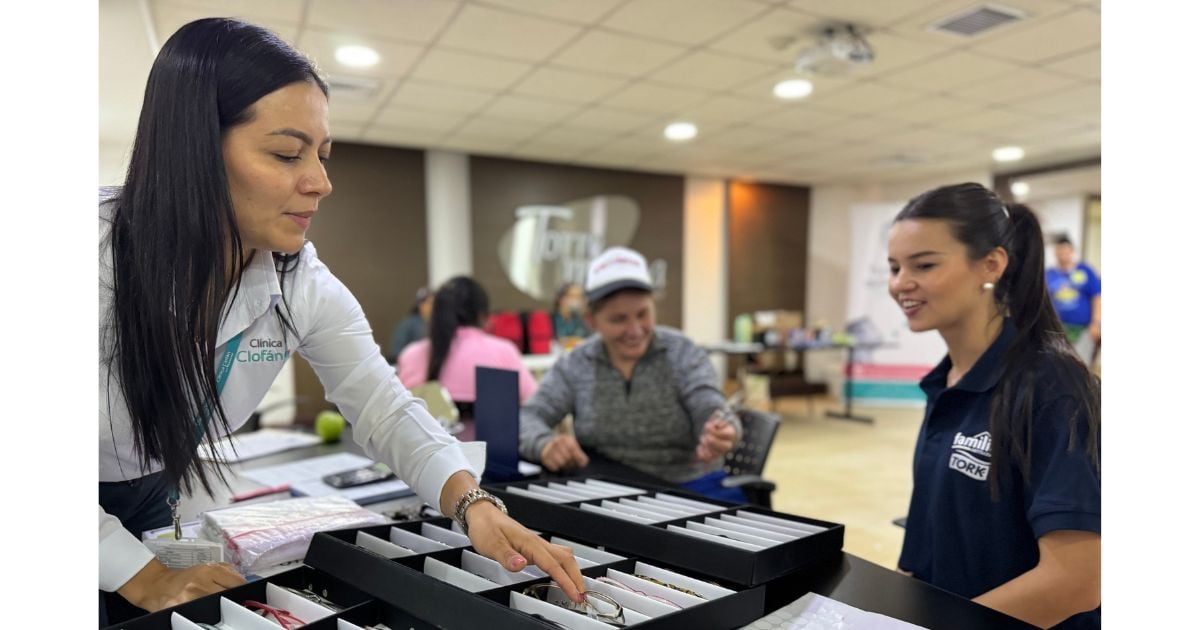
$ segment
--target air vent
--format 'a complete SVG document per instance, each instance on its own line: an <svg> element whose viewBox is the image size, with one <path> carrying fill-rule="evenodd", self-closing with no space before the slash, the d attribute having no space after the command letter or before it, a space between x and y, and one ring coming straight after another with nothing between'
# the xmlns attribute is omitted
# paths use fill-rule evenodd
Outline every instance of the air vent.
<svg viewBox="0 0 1200 630"><path fill-rule="evenodd" d="M962 37L974 37L999 27L1019 21L1025 18L1026 14L1018 10L1002 6L990 4L983 4L964 13L957 14L938 21L930 25L929 30L942 32Z"/></svg>
<svg viewBox="0 0 1200 630"><path fill-rule="evenodd" d="M329 88L331 101L340 102L368 102L379 92L382 80L373 78L330 75L325 77Z"/></svg>
<svg viewBox="0 0 1200 630"><path fill-rule="evenodd" d="M886 168L896 168L924 164L929 162L929 158L926 156L908 153L899 153L890 155L875 160L875 165Z"/></svg>

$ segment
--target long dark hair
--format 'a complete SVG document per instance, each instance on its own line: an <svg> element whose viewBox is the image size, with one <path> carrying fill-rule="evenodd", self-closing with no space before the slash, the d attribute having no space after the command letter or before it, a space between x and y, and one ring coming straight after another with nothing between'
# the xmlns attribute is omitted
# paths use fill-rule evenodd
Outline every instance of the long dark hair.
<svg viewBox="0 0 1200 630"><path fill-rule="evenodd" d="M481 285L470 277L459 276L446 281L435 294L429 330L430 350L427 379L431 381L438 379L443 365L459 327L466 326L479 327L489 312L489 303L487 294Z"/></svg>
<svg viewBox="0 0 1200 630"><path fill-rule="evenodd" d="M1070 347L1062 325L1049 296L1045 282L1044 239L1038 219L1031 209L1021 204L1004 204L995 194L979 184L967 183L933 189L910 200L894 220L931 219L947 221L956 239L965 245L972 260L978 260L999 246L1008 254L1008 265L992 291L1000 314L1011 318L1017 332L1003 360L1002 371L989 412L989 427L992 443L992 461L988 475L992 496L998 498L1001 481L999 474L1008 469L1010 459L1016 462L1024 480L1029 478L1032 456L1034 389L1039 366L1049 365L1079 404L1076 414L1083 413L1087 421L1086 452L1099 469L1100 383ZM1075 447L1077 416L1067 419L1069 430L1068 448Z"/></svg>
<svg viewBox="0 0 1200 630"><path fill-rule="evenodd" d="M213 490L204 467L195 455L202 433L211 439L229 431L229 420L220 402L215 372L215 344L227 300L236 295L243 266L242 247L221 149L223 132L253 119L255 101L291 83L309 81L329 92L310 62L269 30L232 19L208 18L186 24L167 40L151 68L126 180L113 209L111 237L113 264L113 347L106 360L110 371L115 367L132 424L135 449L144 469L153 460L161 463L168 482L191 493L195 480L211 495ZM294 268L299 254L275 254L276 268L282 276ZM295 331L279 308L275 312L285 330Z"/></svg>

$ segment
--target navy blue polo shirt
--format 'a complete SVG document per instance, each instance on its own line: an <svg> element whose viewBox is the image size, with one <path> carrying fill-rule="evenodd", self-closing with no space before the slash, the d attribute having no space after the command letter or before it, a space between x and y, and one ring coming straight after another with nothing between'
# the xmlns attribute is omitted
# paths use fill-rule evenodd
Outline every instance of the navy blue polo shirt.
<svg viewBox="0 0 1200 630"><path fill-rule="evenodd" d="M920 382L928 398L925 417L917 442L913 467L914 485L899 566L921 580L971 599L1015 578L1038 565L1038 538L1057 529L1100 532L1100 473L1086 455L1087 421L1076 398L1069 394L1049 360L1039 368L1035 382L1031 469L1028 479L1022 480L1017 462L1010 462L998 499L993 501L987 477L991 459L991 439L988 422L991 400L1000 377L1002 357L1015 336L1015 327L1007 319L999 337L954 387L945 387L951 363L948 356ZM1100 609L1070 617L1060 628L1100 628ZM1076 429L1074 445L1068 450L1069 422L1074 413Z"/></svg>

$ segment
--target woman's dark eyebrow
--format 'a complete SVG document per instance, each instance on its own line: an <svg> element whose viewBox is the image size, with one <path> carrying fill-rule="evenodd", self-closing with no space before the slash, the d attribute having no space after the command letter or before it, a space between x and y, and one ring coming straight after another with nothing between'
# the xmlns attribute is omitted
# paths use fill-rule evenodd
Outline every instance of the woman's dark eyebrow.
<svg viewBox="0 0 1200 630"><path fill-rule="evenodd" d="M292 128L283 128L268 133L267 135L283 135L293 137L300 140L307 146L312 146L314 143L313 138L305 132ZM332 143L332 137L326 137L321 144L324 145Z"/></svg>

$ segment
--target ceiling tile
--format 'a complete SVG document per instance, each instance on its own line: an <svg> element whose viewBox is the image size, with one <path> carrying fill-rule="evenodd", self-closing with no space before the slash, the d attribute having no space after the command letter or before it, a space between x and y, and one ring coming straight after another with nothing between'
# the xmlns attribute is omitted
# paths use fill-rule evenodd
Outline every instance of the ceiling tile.
<svg viewBox="0 0 1200 630"><path fill-rule="evenodd" d="M464 115L422 110L399 108L391 108L381 111L371 127L378 126L405 129L419 129L444 134L456 129L468 118Z"/></svg>
<svg viewBox="0 0 1200 630"><path fill-rule="evenodd" d="M626 0L590 0L573 2L560 0L476 0L477 4L501 7L526 13L582 24L593 24Z"/></svg>
<svg viewBox="0 0 1200 630"><path fill-rule="evenodd" d="M626 76L636 76L643 75L661 66L668 61L681 55L686 49L681 47L616 33L592 29L551 60L554 65L573 67Z"/></svg>
<svg viewBox="0 0 1200 630"><path fill-rule="evenodd" d="M815 93L807 99L813 107L844 113L872 113L885 111L889 108L911 103L926 96L905 88L864 81L860 81L847 88L830 93Z"/></svg>
<svg viewBox="0 0 1200 630"><path fill-rule="evenodd" d="M437 147L444 149L458 151L471 154L507 156L518 143L510 139L491 136L471 135L464 135L456 134L437 141Z"/></svg>
<svg viewBox="0 0 1200 630"><path fill-rule="evenodd" d="M703 51L690 54L649 76L655 80L663 83L693 88L720 91L779 70L777 66L765 63L740 59L726 55Z"/></svg>
<svg viewBox="0 0 1200 630"><path fill-rule="evenodd" d="M701 92L654 84L642 81L621 90L602 101L603 106L652 113L669 116L705 99L707 94Z"/></svg>
<svg viewBox="0 0 1200 630"><path fill-rule="evenodd" d="M1085 8L1080 8L1063 15L1037 21L1026 28L1014 31L971 47L979 52L1024 63L1036 63L1099 45L1101 35L1099 13Z"/></svg>
<svg viewBox="0 0 1200 630"><path fill-rule="evenodd" d="M225 9L218 7L211 8L163 3L157 3L153 9L155 30L160 46L182 26L193 21L218 15L240 18L273 31L288 43L295 43L299 30L299 14L289 11L276 14L263 14L252 5L248 6L239 4Z"/></svg>
<svg viewBox="0 0 1200 630"><path fill-rule="evenodd" d="M420 46L385 41L345 33L306 29L297 44L297 48L317 61L320 72L338 75L346 75L399 78L409 71L424 50ZM346 66L336 61L335 54L338 47L347 44L365 45L374 49L380 54L380 60L377 65L367 68L354 68Z"/></svg>
<svg viewBox="0 0 1200 630"><path fill-rule="evenodd" d="M764 116L755 121L755 124L763 127L781 129L792 131L810 132L848 121L851 117L844 115L815 109L801 105L795 105L781 111Z"/></svg>
<svg viewBox="0 0 1200 630"><path fill-rule="evenodd" d="M403 83L393 96L388 106L460 113L475 113L494 98L494 92L470 90L412 79Z"/></svg>
<svg viewBox="0 0 1200 630"><path fill-rule="evenodd" d="M876 27L883 26L919 12L937 4L942 0L888 0L884 3L877 0L791 0L789 6L811 14L844 22L848 21L868 27Z"/></svg>
<svg viewBox="0 0 1200 630"><path fill-rule="evenodd" d="M531 145L544 146L575 147L577 151L609 143L616 138L614 132L590 128L570 126L561 126L546 131L533 137L527 143Z"/></svg>
<svg viewBox="0 0 1200 630"><path fill-rule="evenodd" d="M618 133L625 133L640 127L644 127L655 121L657 117L643 113L614 110L594 107L577 114L566 121L567 125L595 129Z"/></svg>
<svg viewBox="0 0 1200 630"><path fill-rule="evenodd" d="M726 128L704 138L704 142L708 146L718 147L726 149L739 149L759 146L777 141L782 134L777 130L746 125Z"/></svg>
<svg viewBox="0 0 1200 630"><path fill-rule="evenodd" d="M570 163L581 152L581 148L576 146L569 146L534 144L527 143L513 147L509 153L514 157L526 160L562 163Z"/></svg>
<svg viewBox="0 0 1200 630"><path fill-rule="evenodd" d="M736 0L639 0L627 3L604 21L605 26L612 29L691 45L702 43L767 10L764 5Z"/></svg>
<svg viewBox="0 0 1200 630"><path fill-rule="evenodd" d="M344 97L335 91L330 95L329 110L330 118L347 122L354 121L362 123L369 122L380 109L388 95L394 87L396 81L386 80L380 84L379 89L372 98L364 100Z"/></svg>
<svg viewBox="0 0 1200 630"><path fill-rule="evenodd" d="M529 75L513 88L513 92L526 95L544 97L580 103L591 103L610 93L625 84L627 80L570 69L562 69L546 67L540 67Z"/></svg>
<svg viewBox="0 0 1200 630"><path fill-rule="evenodd" d="M531 122L543 125L550 125L578 111L581 107L576 104L567 104L547 100L539 98L514 95L506 95L500 97L484 110L483 115Z"/></svg>
<svg viewBox="0 0 1200 630"><path fill-rule="evenodd" d="M451 47L485 54L531 61L541 61L549 56L582 31L581 27L515 13L508 11L470 5L465 5L439 39L438 45Z"/></svg>
<svg viewBox="0 0 1200 630"><path fill-rule="evenodd" d="M821 18L785 8L776 8L710 43L709 48L777 63L791 64L802 47L815 40L820 27L825 23Z"/></svg>
<svg viewBox="0 0 1200 630"><path fill-rule="evenodd" d="M878 117L914 125L936 125L937 121L969 112L981 108L979 103L938 95L931 95L920 100L894 107L878 112Z"/></svg>
<svg viewBox="0 0 1200 630"><path fill-rule="evenodd" d="M543 129L540 124L499 118L483 117L476 117L459 127L454 136L458 138L471 137L489 138L499 140L524 141Z"/></svg>
<svg viewBox="0 0 1200 630"><path fill-rule="evenodd" d="M1014 72L1020 67L1011 63L993 59L969 52L957 51L904 69L882 75L878 80L885 84L932 92L953 92L958 88L986 82L993 78Z"/></svg>
<svg viewBox="0 0 1200 630"><path fill-rule="evenodd" d="M422 43L431 41L443 28L457 9L458 3L445 0L389 0L382 2L375 0L320 0L306 3L309 7L307 26L364 35L373 35L384 38Z"/></svg>
<svg viewBox="0 0 1200 630"><path fill-rule="evenodd" d="M268 20L298 24L303 20L304 0L257 0L253 3L242 0L174 0L166 2L160 0L152 3L154 12L171 7L178 7L194 13L203 13L207 17L221 16L242 18L257 23L263 20ZM159 32L160 42L166 40L166 34Z"/></svg>
<svg viewBox="0 0 1200 630"><path fill-rule="evenodd" d="M904 38L887 32L872 33L866 37L874 54L874 59L871 64L855 69L855 76L868 77L883 76L890 72L924 61L928 61L939 55L947 54L945 47L917 39Z"/></svg>
<svg viewBox="0 0 1200 630"><path fill-rule="evenodd" d="M445 132L430 128L412 128L390 127L376 123L368 127L363 134L361 139L369 143L391 146L423 147L434 146L441 138L445 136Z"/></svg>
<svg viewBox="0 0 1200 630"><path fill-rule="evenodd" d="M478 55L433 49L429 51L412 72L412 77L471 88L501 90L509 87L530 70L529 64L501 60Z"/></svg>
<svg viewBox="0 0 1200 630"><path fill-rule="evenodd" d="M1078 115L1094 115L1099 113L1101 102L1101 94L1099 82L1058 92L1027 99L1011 104L1009 108L1035 114L1066 117Z"/></svg>
<svg viewBox="0 0 1200 630"><path fill-rule="evenodd" d="M354 121L340 120L331 117L330 122L330 134L334 140L334 146L341 142L354 141L359 140L366 126L364 123Z"/></svg>
<svg viewBox="0 0 1200 630"><path fill-rule="evenodd" d="M901 122L882 118L866 116L856 116L841 123L836 123L830 126L811 130L812 134L818 137L825 137L836 138L849 141L867 141L891 135L910 130L911 126Z"/></svg>
<svg viewBox="0 0 1200 630"><path fill-rule="evenodd" d="M776 73L753 79L728 91L734 95L760 101L769 101L781 105L803 104L812 100L812 95L799 101L784 101L774 96L773 91L775 85L780 81L799 78L798 74L789 70L781 70ZM854 84L855 79L850 77L837 77L813 76L809 75L805 77L813 83L813 94L826 94L844 89Z"/></svg>
<svg viewBox="0 0 1200 630"><path fill-rule="evenodd" d="M1014 111L994 108L986 108L964 115L942 120L935 124L937 128L965 134L971 134L991 136L1010 136L1035 121L1034 117Z"/></svg>
<svg viewBox="0 0 1200 630"><path fill-rule="evenodd" d="M932 154L952 151L979 145L979 140L960 133L931 128L922 128L887 136L879 140L879 144L887 146L903 152L921 154Z"/></svg>
<svg viewBox="0 0 1200 630"><path fill-rule="evenodd" d="M994 105L1002 105L1019 102L1028 98L1073 87L1078 87L1081 81L1031 68L1024 68L990 79L985 82L955 90L954 96L962 99L971 100Z"/></svg>
<svg viewBox="0 0 1200 630"><path fill-rule="evenodd" d="M1098 47L1091 50L1056 61L1042 66L1047 70L1057 72L1080 78L1095 80L1101 80L1101 49Z"/></svg>
<svg viewBox="0 0 1200 630"><path fill-rule="evenodd" d="M721 125L726 125L743 121L748 122L756 119L764 114L782 109L782 104L771 99L762 98L755 100L724 96L717 96L688 107L681 112L682 116L700 123L711 123Z"/></svg>

